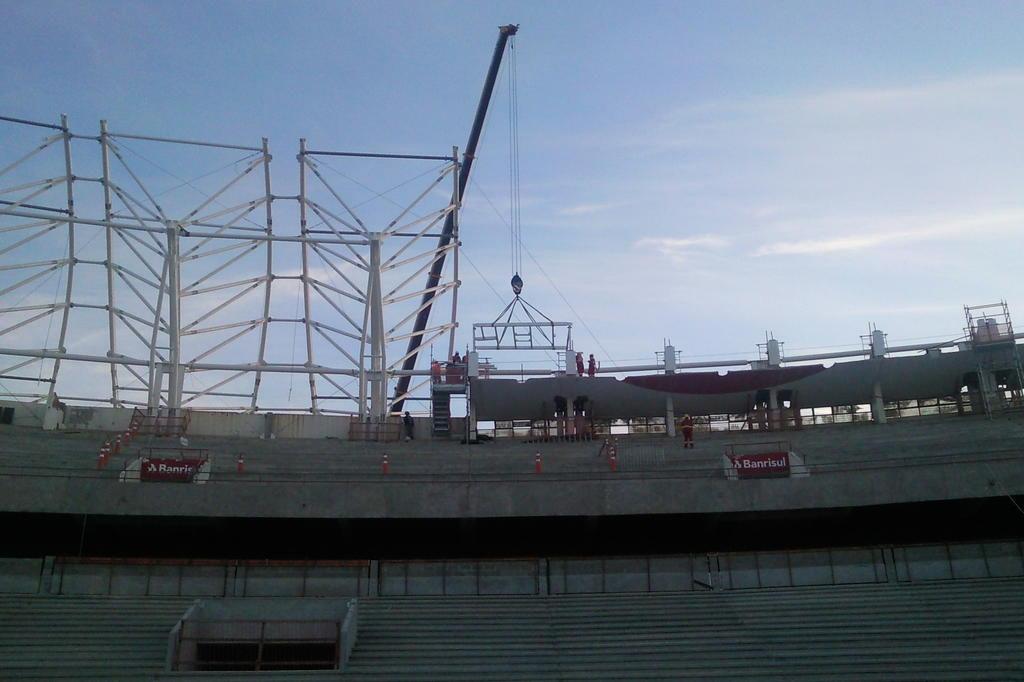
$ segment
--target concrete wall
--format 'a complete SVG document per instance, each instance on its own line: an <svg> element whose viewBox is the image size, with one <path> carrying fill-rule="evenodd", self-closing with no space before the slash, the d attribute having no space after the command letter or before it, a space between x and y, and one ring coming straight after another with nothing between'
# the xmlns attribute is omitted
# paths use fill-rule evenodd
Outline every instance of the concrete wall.
<svg viewBox="0 0 1024 682"><path fill-rule="evenodd" d="M14 407L14 416L13 425L18 426L42 428L45 414L48 409L40 403L33 403L10 400L0 400L0 407Z"/></svg>
<svg viewBox="0 0 1024 682"><path fill-rule="evenodd" d="M44 559L8 558L0 558L0 593L36 593L42 591L42 578L44 566Z"/></svg>
<svg viewBox="0 0 1024 682"><path fill-rule="evenodd" d="M191 415L188 433L190 435L258 438L264 435L266 426L265 415L261 414L254 414L219 412L193 411Z"/></svg>
<svg viewBox="0 0 1024 682"><path fill-rule="evenodd" d="M317 439L325 438L348 439L351 417L336 415L269 414L251 414L230 412L192 411L188 434L197 436L258 438L270 434L280 438ZM118 432L128 428L133 410L129 408L116 408L104 406L67 406L63 426L64 430ZM0 400L0 406L15 408L13 425L42 428L47 410L42 404L7 400ZM429 438L429 418L419 418L417 426L417 437Z"/></svg>
<svg viewBox="0 0 1024 682"><path fill-rule="evenodd" d="M207 485L123 485L114 479L0 476L0 504L5 510L23 512L157 516L281 518L479 518L661 514L698 514L815 509L997 497L1024 494L1024 468L1019 450L907 462L898 466L841 469L814 466L810 477L728 481L719 470L697 478L688 470L640 473L580 472L486 476L451 475L442 477L364 475L341 479L290 481L211 480Z"/></svg>
<svg viewBox="0 0 1024 682"><path fill-rule="evenodd" d="M349 436L350 417L339 415L335 416L290 414L267 415L272 423L272 431L277 438L307 438L311 439L326 438L333 438L347 440Z"/></svg>

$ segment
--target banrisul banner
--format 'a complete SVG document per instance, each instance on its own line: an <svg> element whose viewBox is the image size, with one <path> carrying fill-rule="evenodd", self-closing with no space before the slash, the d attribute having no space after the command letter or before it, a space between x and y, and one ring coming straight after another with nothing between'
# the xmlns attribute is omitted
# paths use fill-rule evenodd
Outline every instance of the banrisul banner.
<svg viewBox="0 0 1024 682"><path fill-rule="evenodd" d="M762 453L735 455L730 458L734 470L739 478L788 477L791 473L789 453L784 451Z"/></svg>
<svg viewBox="0 0 1024 682"><path fill-rule="evenodd" d="M147 481L191 482L204 460L198 459L171 459L143 458L141 461L140 480Z"/></svg>

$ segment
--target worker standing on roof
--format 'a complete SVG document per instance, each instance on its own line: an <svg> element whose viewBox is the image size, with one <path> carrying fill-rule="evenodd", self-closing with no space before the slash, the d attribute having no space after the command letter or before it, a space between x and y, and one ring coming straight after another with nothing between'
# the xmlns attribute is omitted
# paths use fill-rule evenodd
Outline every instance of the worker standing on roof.
<svg viewBox="0 0 1024 682"><path fill-rule="evenodd" d="M683 447L692 449L694 447L693 438L693 429L694 423L692 417L688 414L684 414L679 423L683 434L684 442Z"/></svg>
<svg viewBox="0 0 1024 682"><path fill-rule="evenodd" d="M585 370L583 357L582 352L577 352L576 357L576 363L577 373L579 376L583 376Z"/></svg>
<svg viewBox="0 0 1024 682"><path fill-rule="evenodd" d="M587 368L587 372L589 377L593 377L596 375L597 365L596 360L592 352L589 357Z"/></svg>
<svg viewBox="0 0 1024 682"><path fill-rule="evenodd" d="M405 439L407 442L413 440L414 436L414 419L411 417L410 412L406 411L402 419L405 433Z"/></svg>

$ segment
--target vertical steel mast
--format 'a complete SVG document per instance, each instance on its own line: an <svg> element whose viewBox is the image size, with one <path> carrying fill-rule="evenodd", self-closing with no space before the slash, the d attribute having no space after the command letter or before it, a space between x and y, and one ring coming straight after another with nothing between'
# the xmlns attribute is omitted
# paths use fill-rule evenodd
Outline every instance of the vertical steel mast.
<svg viewBox="0 0 1024 682"><path fill-rule="evenodd" d="M517 33L519 26L510 24L499 27L499 34L464 154L458 181L458 194L461 198L465 193L480 136L508 39ZM456 223L454 215L449 214L445 221L442 233L439 239L437 250L441 255L433 264L430 270L421 303L421 309L416 318L412 335L409 340L407 356L403 364L403 370L410 370L414 369L432 308L432 304L445 262L445 250L453 238ZM411 377L406 375L399 378L396 396L404 396L407 392ZM405 398L399 398L392 407L393 411L401 411Z"/></svg>

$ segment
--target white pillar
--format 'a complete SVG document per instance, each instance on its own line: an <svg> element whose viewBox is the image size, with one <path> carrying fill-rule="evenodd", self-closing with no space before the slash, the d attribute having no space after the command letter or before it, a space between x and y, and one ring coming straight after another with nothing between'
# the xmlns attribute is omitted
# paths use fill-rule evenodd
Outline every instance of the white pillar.
<svg viewBox="0 0 1024 682"><path fill-rule="evenodd" d="M769 366L773 367L777 367L781 365L781 350L779 341L775 339L769 339L767 342L767 357Z"/></svg>
<svg viewBox="0 0 1024 682"><path fill-rule="evenodd" d="M667 436L674 438L676 435L674 405L671 395L666 397L665 416L666 420ZM669 375L675 373L676 362L675 347L667 343L664 347L664 374Z"/></svg>
<svg viewBox="0 0 1024 682"><path fill-rule="evenodd" d="M780 423L779 414L779 407L778 394L776 389L769 389L769 408L768 412L769 430L774 431L779 430Z"/></svg>
<svg viewBox="0 0 1024 682"><path fill-rule="evenodd" d="M371 412L373 420L379 422L385 421L388 415L387 394L387 379L385 373L385 341L381 284L381 246L382 236L380 232L369 233L370 258L369 265L369 296L370 328L369 341L371 357L370 385L371 403Z"/></svg>
<svg viewBox="0 0 1024 682"><path fill-rule="evenodd" d="M147 406L151 412L155 414L160 408L160 395L162 391L163 378L166 371L166 367L165 363L156 363L152 375Z"/></svg>
<svg viewBox="0 0 1024 682"><path fill-rule="evenodd" d="M880 330L876 329L871 332L871 356L874 358L884 357L886 351L885 334Z"/></svg>
<svg viewBox="0 0 1024 682"><path fill-rule="evenodd" d="M565 351L564 352L564 359L565 375L576 375L575 351L570 349Z"/></svg>
<svg viewBox="0 0 1024 682"><path fill-rule="evenodd" d="M171 416L176 414L181 405L183 379L180 362L180 269L179 246L179 224L173 220L165 222L167 241L168 280L167 285L168 307L168 326L169 348L167 368L168 380L167 405Z"/></svg>
<svg viewBox="0 0 1024 682"><path fill-rule="evenodd" d="M477 378L479 371L479 356L477 351L469 351L465 356L466 366L467 424L467 437L469 441L475 441L477 438L477 417L472 395L473 385L473 380Z"/></svg>

